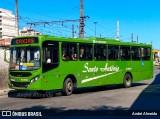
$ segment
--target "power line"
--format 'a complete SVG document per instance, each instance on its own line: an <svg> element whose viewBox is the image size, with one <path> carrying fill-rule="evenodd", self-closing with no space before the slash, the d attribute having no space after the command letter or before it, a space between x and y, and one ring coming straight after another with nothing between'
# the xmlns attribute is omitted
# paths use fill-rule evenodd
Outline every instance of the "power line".
<svg viewBox="0 0 160 119"><path fill-rule="evenodd" d="M54 29L57 33L59 31L61 34L63 30L63 33L64 31L67 36L68 33L66 32L72 32L66 29L71 29L70 25L69 27L65 25L63 25L64 23L69 22L79 22L79 20L63 20L61 21L56 21L48 22L44 21L40 22L27 22L27 25L34 26L44 27L50 29ZM60 27L56 27L57 28L55 29L56 28L53 26L52 25L54 24L62 24L63 27L60 28L64 28L65 28L65 30L59 29L57 29L58 28ZM46 25L48 26L50 27L46 27ZM42 25L44 26L39 26Z"/></svg>
<svg viewBox="0 0 160 119"><path fill-rule="evenodd" d="M61 23L62 24L68 22L79 22L81 20L78 19L76 20L66 20L56 21L46 22L48 21L40 22L27 22L27 25L39 25L44 24L42 25L49 24L47 25L52 24L57 24Z"/></svg>
<svg viewBox="0 0 160 119"><path fill-rule="evenodd" d="M84 37L84 32L85 34L84 29L84 25L85 27L84 20L86 18L90 18L88 16L84 16L83 4L83 0L80 0L80 6L78 7L73 8L76 9L77 12L77 8L80 8L80 19L72 20L66 20L52 21L48 22L46 21L32 22L29 18L25 17L24 19L24 17L20 17L20 21L21 19L24 23L26 21L26 24L28 27L30 24L30 29L33 25L34 27L38 25L40 25L38 26L43 25L46 29L46 25L57 24L62 24L63 26L64 23L71 22L79 22L79 28L78 26L79 30L79 37ZM18 0L16 0L17 6L16 8L18 8ZM26 20L26 19L30 20L29 21L28 23Z"/></svg>

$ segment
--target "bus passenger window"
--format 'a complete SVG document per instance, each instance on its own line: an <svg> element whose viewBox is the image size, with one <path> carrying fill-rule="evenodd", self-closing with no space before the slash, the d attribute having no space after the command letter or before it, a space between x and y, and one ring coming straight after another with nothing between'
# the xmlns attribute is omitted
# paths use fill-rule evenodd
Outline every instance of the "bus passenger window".
<svg viewBox="0 0 160 119"><path fill-rule="evenodd" d="M141 54L140 47L134 46L131 48L132 58L132 60L139 60L137 61L141 60Z"/></svg>
<svg viewBox="0 0 160 119"><path fill-rule="evenodd" d="M124 60L122 61L126 60L130 60L131 58L130 51L130 47L125 46L121 46L120 50L121 60Z"/></svg>
<svg viewBox="0 0 160 119"><path fill-rule="evenodd" d="M79 56L80 60L88 60L86 61L91 60L92 60L93 55L91 54L93 54L93 50L92 45L88 44L80 44L79 47Z"/></svg>
<svg viewBox="0 0 160 119"><path fill-rule="evenodd" d="M83 58L84 56L84 48L82 46L80 49L80 58Z"/></svg>
<svg viewBox="0 0 160 119"><path fill-rule="evenodd" d="M86 49L86 59L88 60L92 60L92 48L89 46L87 46Z"/></svg>
<svg viewBox="0 0 160 119"><path fill-rule="evenodd" d="M62 60L69 60L69 58L67 54L67 48L63 47L62 56Z"/></svg>
<svg viewBox="0 0 160 119"><path fill-rule="evenodd" d="M65 61L67 60L72 61L73 60L77 60L77 55L76 57L77 53L77 44L75 43L63 43L62 46L62 60L66 60Z"/></svg>
<svg viewBox="0 0 160 119"><path fill-rule="evenodd" d="M107 55L106 46L107 45L101 45L103 44L99 45L100 44L94 46L94 56L95 60L104 60L102 61L106 60Z"/></svg>
<svg viewBox="0 0 160 119"><path fill-rule="evenodd" d="M74 46L72 43L71 53L71 57L72 59L70 60L77 60L77 47L74 43Z"/></svg>
<svg viewBox="0 0 160 119"><path fill-rule="evenodd" d="M108 60L119 60L119 46L109 45L108 48Z"/></svg>
<svg viewBox="0 0 160 119"><path fill-rule="evenodd" d="M141 48L142 54L142 60L150 60L150 48L146 47L142 47L144 48Z"/></svg>

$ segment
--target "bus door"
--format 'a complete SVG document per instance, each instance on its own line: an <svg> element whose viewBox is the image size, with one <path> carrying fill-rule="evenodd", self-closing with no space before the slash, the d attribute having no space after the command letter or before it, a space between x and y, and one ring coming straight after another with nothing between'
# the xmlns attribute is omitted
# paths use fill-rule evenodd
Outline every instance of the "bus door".
<svg viewBox="0 0 160 119"><path fill-rule="evenodd" d="M45 77L44 80L48 83L44 83L46 84L45 87L46 88L53 87L55 88L61 86L57 84L59 84L59 80L57 79L60 77L57 77L59 73L59 71L57 67L59 66L59 42L55 41L51 41L47 40L48 41L44 41L42 45L42 69L43 77ZM42 84L43 86L43 83ZM50 86L51 85L53 86Z"/></svg>

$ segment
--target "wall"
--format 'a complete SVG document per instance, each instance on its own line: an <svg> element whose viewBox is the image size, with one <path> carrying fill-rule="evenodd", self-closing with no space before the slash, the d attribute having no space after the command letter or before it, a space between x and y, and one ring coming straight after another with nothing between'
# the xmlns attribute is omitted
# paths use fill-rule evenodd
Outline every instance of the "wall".
<svg viewBox="0 0 160 119"><path fill-rule="evenodd" d="M9 88L8 87L7 83L8 79L8 70L9 64L5 62L4 61L4 49L0 47L0 90L3 89Z"/></svg>

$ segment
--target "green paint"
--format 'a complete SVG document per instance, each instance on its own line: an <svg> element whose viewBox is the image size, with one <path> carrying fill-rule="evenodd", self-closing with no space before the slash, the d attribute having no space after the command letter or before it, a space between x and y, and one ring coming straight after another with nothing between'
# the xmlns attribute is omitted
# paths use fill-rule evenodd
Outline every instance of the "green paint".
<svg viewBox="0 0 160 119"><path fill-rule="evenodd" d="M32 65L31 67L28 60L28 64L22 63L17 65L17 69L21 66L23 70L14 70L10 70L9 76L10 78L8 82L9 87L14 89L23 90L49 90L62 89L65 78L69 77L75 81L77 87L98 86L102 85L115 84L122 84L125 73L130 73L132 76L133 82L149 79L153 77L153 65L152 50L152 46L147 44L139 44L127 42L123 42L117 41L113 39L93 38L86 39L76 38L77 39L69 38L63 38L48 36L43 35L38 37L38 42L30 44L25 44L11 45L11 49L16 47L23 48L28 47L27 52L31 52L27 54L29 55L33 52L29 51L29 47L39 47L40 49L39 68L32 69ZM106 49L111 45L117 45L119 49L121 45L122 46L129 47L129 49L134 46L146 48L150 48L150 59L145 61L141 59L140 61L129 60L125 61L121 59L120 53L119 51L119 56L118 60L108 60L107 55L106 56L106 60L103 59L102 61L94 60L94 53L92 53L92 60L84 61L86 60L79 60L73 61L75 60L64 61L62 58L62 44L67 42L72 44L73 43L77 44L77 48L78 50L79 44L89 44L93 46L93 51L95 51L94 46L98 44L101 45L106 45ZM43 60L47 57L46 55L44 59L44 49L45 49L46 53L50 49L48 48L43 48L43 42L57 41L58 45L58 52L57 56L58 60L56 60L57 64L52 64L55 68L50 67L51 71L46 68L44 72L43 68L47 67L49 64L44 64ZM21 39L32 38L31 36L27 37L18 37L17 39ZM52 42L46 47L54 47L54 43L53 45ZM77 50L78 57L81 51ZM23 67L23 64L28 65ZM132 56L128 57L132 59ZM15 40L16 38L14 38L14 42ZM55 52L55 50L52 51ZM34 64L35 66L35 61ZM32 79L32 84L31 82ZM12 85L11 83L12 80Z"/></svg>

